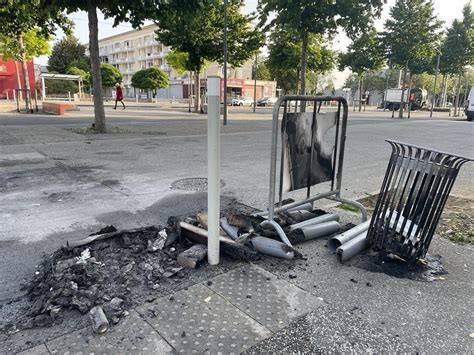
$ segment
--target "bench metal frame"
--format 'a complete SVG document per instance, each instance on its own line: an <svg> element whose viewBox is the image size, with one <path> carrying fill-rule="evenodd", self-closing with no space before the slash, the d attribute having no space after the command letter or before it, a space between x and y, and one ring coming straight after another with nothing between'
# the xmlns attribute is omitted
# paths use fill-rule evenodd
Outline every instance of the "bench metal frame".
<svg viewBox="0 0 474 355"><path fill-rule="evenodd" d="M362 223L367 220L367 212L363 205L358 202L347 199L341 197L342 176L348 114L348 106L347 102L343 97L323 96L286 95L279 98L273 109L272 124L272 133L269 187L268 210L258 215L268 218L260 224L263 227L271 227L275 229L283 242L290 246L291 244L281 226L274 220L275 214L318 200L323 198L352 205L360 211ZM283 186L283 145L281 149L279 194L278 207L275 206L275 195L277 164L277 149L279 130L279 122L280 110L283 106L283 118L288 113L291 106L290 102L300 103L303 113L308 103L313 103L313 114L312 137L314 137L317 116L320 111L322 103L334 101L338 103L337 109L335 143L333 157L333 167L334 173L331 181L331 187L329 191L321 193L311 196L311 186L307 186L307 194L305 199L288 204L282 206ZM310 172L311 168L312 159L310 159ZM310 181L309 175L307 180Z"/></svg>

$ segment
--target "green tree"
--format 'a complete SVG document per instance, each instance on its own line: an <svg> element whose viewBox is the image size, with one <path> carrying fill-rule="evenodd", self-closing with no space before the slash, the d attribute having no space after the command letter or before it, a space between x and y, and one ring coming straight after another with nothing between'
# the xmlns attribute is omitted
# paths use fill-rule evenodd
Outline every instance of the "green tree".
<svg viewBox="0 0 474 355"><path fill-rule="evenodd" d="M405 84L407 81L407 73L409 69L418 73L426 69L426 63L429 63L436 54L436 45L439 38L439 31L443 22L438 20L434 13L433 4L431 0L397 0L394 6L390 9L390 13L389 17L385 23L385 30L382 35L385 49L393 64L404 69L404 75L402 93L403 98L405 94ZM399 117L403 119L403 104L399 112Z"/></svg>
<svg viewBox="0 0 474 355"><path fill-rule="evenodd" d="M42 38L48 38L55 32L56 26L61 26L65 32L70 31L70 23L64 15L59 11L44 8L37 0L10 0L1 2L0 9L0 34L5 38L16 41L16 46L18 46L17 57L20 60L24 79L24 88L29 90L29 77L26 64L28 54L24 35L33 30L40 30ZM29 91L25 91L25 104L28 111L32 111ZM38 37L38 34L32 37Z"/></svg>
<svg viewBox="0 0 474 355"><path fill-rule="evenodd" d="M84 45L80 44L77 38L72 35L65 37L56 43L54 45L52 49L51 54L49 57L47 66L49 71L58 73L65 74L69 66L73 66L72 64L77 67L79 67L77 62L87 62L88 59L85 53L86 49Z"/></svg>
<svg viewBox="0 0 474 355"><path fill-rule="evenodd" d="M341 53L339 60L339 66L341 70L348 68L357 75L359 83L359 112L361 111L362 103L363 80L365 75L369 72L376 72L381 68L384 62L383 53L380 49L377 32L373 29L371 31L365 32L350 44L346 53Z"/></svg>
<svg viewBox="0 0 474 355"><path fill-rule="evenodd" d="M79 92L78 86L75 82L67 80L51 80L45 79L45 86L48 93L48 95L54 95L56 94L61 96L62 97L67 97L68 93L72 95Z"/></svg>
<svg viewBox="0 0 474 355"><path fill-rule="evenodd" d="M191 66L189 62L189 57L187 53L178 51L176 50L171 50L165 57L166 62L179 74L183 74L187 72L188 71L192 71Z"/></svg>
<svg viewBox="0 0 474 355"><path fill-rule="evenodd" d="M157 34L159 41L177 51L187 53L186 69L195 72L195 84L196 90L195 111L199 112L200 86L199 74L207 61L223 63L223 30L224 26L223 3L219 0L197 0L186 2L179 0L170 0L161 6L161 11L156 14L155 22L158 26ZM241 8L243 4L241 0L229 0L227 9L228 17L228 62L231 67L238 67L255 54L263 42L264 37L262 33L251 27L252 17L241 13Z"/></svg>
<svg viewBox="0 0 474 355"><path fill-rule="evenodd" d="M90 83L91 85L90 78L90 72L79 68L74 66L69 66L66 72L66 74L74 75L78 75L80 76L82 80L82 84L84 85L84 88L90 88Z"/></svg>
<svg viewBox="0 0 474 355"><path fill-rule="evenodd" d="M39 29L35 28L26 32L22 35L24 47L22 48L19 41L15 38L0 34L0 52L4 59L13 59L20 62L24 60L28 61L36 57L50 53L50 47L49 42L50 38L49 35L44 35ZM17 85L18 89L22 90L22 85L17 71ZM29 87L28 81L23 88L28 89ZM15 69L17 70L17 66L15 63ZM30 107L28 103L25 104Z"/></svg>
<svg viewBox="0 0 474 355"><path fill-rule="evenodd" d="M256 74L256 79L259 80L272 80L272 76L271 75L268 67L266 63L266 58L262 57L263 56L258 56L257 59L257 66L252 76L252 80Z"/></svg>
<svg viewBox="0 0 474 355"><path fill-rule="evenodd" d="M106 63L102 63L100 66L101 82L103 87L111 87L115 86L116 83L121 83L123 79L123 77L121 73L116 67L111 64ZM95 90L94 93L95 95Z"/></svg>
<svg viewBox="0 0 474 355"><path fill-rule="evenodd" d="M166 73L156 67L151 67L139 71L134 74L131 81L133 87L144 90L153 90L157 95L157 90L168 87L169 83L168 77Z"/></svg>
<svg viewBox="0 0 474 355"><path fill-rule="evenodd" d="M105 18L112 18L115 26L122 22L129 22L134 28L138 28L143 24L144 20L153 16L153 13L160 11L159 6L162 0L142 0L138 1L112 0L34 0L40 2L43 8L52 11L57 11L71 13L78 11L85 11L88 15L89 39L89 46L91 69L91 77L93 85L94 99L95 127L95 131L99 133L106 133L106 121L103 100L101 70L99 55L98 36L98 26L97 9L103 13Z"/></svg>
<svg viewBox="0 0 474 355"><path fill-rule="evenodd" d="M441 73L446 74L458 75L458 85L456 97L455 114L460 102L459 101L462 82L462 77L465 72L467 67L474 65L474 12L469 2L463 7L463 16L461 20L455 19L452 24L447 30L446 35L443 39L440 50L441 55L440 66Z"/></svg>
<svg viewBox="0 0 474 355"><path fill-rule="evenodd" d="M283 30L289 30L294 31L298 34L302 41L300 59L301 65L300 76L301 94L305 94L306 90L305 79L306 81L307 62L309 43L309 34L319 34L320 36L333 35L342 29L352 38L362 30L369 27L374 17L379 15L385 0L369 0L361 1L357 0L331 1L297 0L262 0L259 4L259 11L261 14L261 23L265 24L269 18L273 18L268 25L275 26Z"/></svg>
<svg viewBox="0 0 474 355"><path fill-rule="evenodd" d="M300 59L302 44L302 40L297 33L284 30L275 30L270 37L270 42L268 46L269 54L266 62L271 76L277 80L279 87L283 89L284 93L297 92L298 82L302 68ZM308 37L308 44L306 61L307 69L305 79L310 75L314 77L317 74L323 74L331 70L335 63L335 57L334 53L323 45L322 36L313 34ZM313 84L318 80L312 80Z"/></svg>

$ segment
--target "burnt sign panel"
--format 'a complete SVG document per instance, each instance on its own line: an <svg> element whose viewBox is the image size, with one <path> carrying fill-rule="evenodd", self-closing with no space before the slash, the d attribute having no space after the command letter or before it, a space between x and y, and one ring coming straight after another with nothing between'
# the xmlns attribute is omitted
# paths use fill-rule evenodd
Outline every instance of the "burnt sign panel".
<svg viewBox="0 0 474 355"><path fill-rule="evenodd" d="M324 182L331 181L334 175L333 156L335 140L336 112L320 113L304 112L302 113L286 113L283 119L282 126L283 162L283 191L286 192L303 188Z"/></svg>

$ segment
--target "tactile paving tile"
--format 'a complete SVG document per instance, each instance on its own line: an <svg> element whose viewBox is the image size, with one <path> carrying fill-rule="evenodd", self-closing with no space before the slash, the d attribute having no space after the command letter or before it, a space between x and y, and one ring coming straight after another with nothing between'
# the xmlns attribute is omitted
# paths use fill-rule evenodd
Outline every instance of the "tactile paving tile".
<svg viewBox="0 0 474 355"><path fill-rule="evenodd" d="M40 345L34 347L27 350L21 352L16 355L49 355L49 351L48 350L44 344L40 344Z"/></svg>
<svg viewBox="0 0 474 355"><path fill-rule="evenodd" d="M218 276L212 280L213 284L209 287L224 297L241 310L272 331L276 331L288 325L295 319L319 307L322 303L322 299L318 298L286 281L279 279L274 275L266 271L255 266L249 265Z"/></svg>
<svg viewBox="0 0 474 355"><path fill-rule="evenodd" d="M271 335L270 331L246 315L207 287L201 284L197 284L186 290L176 292L171 298L167 296L157 300L151 304L142 306L137 309L160 334L180 353L216 353L235 354L244 351L263 339Z"/></svg>
<svg viewBox="0 0 474 355"><path fill-rule="evenodd" d="M60 337L46 343L52 354L93 354L122 354L126 353L141 354L155 353L159 354L172 353L173 349L166 342L146 321L142 319L136 311L131 310L129 316L122 319L118 325L111 327L107 333L100 335L93 333L92 327L87 327Z"/></svg>

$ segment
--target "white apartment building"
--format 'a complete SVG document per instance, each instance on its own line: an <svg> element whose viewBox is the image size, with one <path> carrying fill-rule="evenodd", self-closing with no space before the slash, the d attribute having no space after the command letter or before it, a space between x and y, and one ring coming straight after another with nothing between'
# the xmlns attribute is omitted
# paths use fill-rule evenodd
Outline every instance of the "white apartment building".
<svg viewBox="0 0 474 355"><path fill-rule="evenodd" d="M134 73L142 69L156 66L168 73L169 77L172 78L176 75L170 67L166 63L164 58L169 51L169 48L164 46L156 40L156 36L154 32L157 29L155 24L145 26L140 30L134 30L105 38L99 40L99 55L102 63L108 63L113 65L120 70L123 76L123 83L125 87L125 96L133 97L135 93L131 85L131 79Z"/></svg>
<svg viewBox="0 0 474 355"><path fill-rule="evenodd" d="M118 68L123 75L124 95L130 98L140 94L130 85L133 74L142 69L157 66L168 74L170 81L169 87L158 91L158 98L169 99L173 98L180 99L188 97L188 74L178 75L166 62L165 57L171 49L157 41L155 31L157 27L154 23L143 27L139 30L134 30L108 37L99 40L99 54L101 62L111 64ZM249 81L252 77L252 63L251 59L240 68L228 68L229 81L228 96L244 95L246 92L250 94L250 89L245 90L245 81ZM257 98L276 95L276 82L260 82L257 91ZM209 75L218 75L223 76L223 67L215 63L211 63L201 75L202 80ZM232 88L231 79L237 79L241 82L233 81L235 88ZM249 88L254 82L246 83Z"/></svg>

